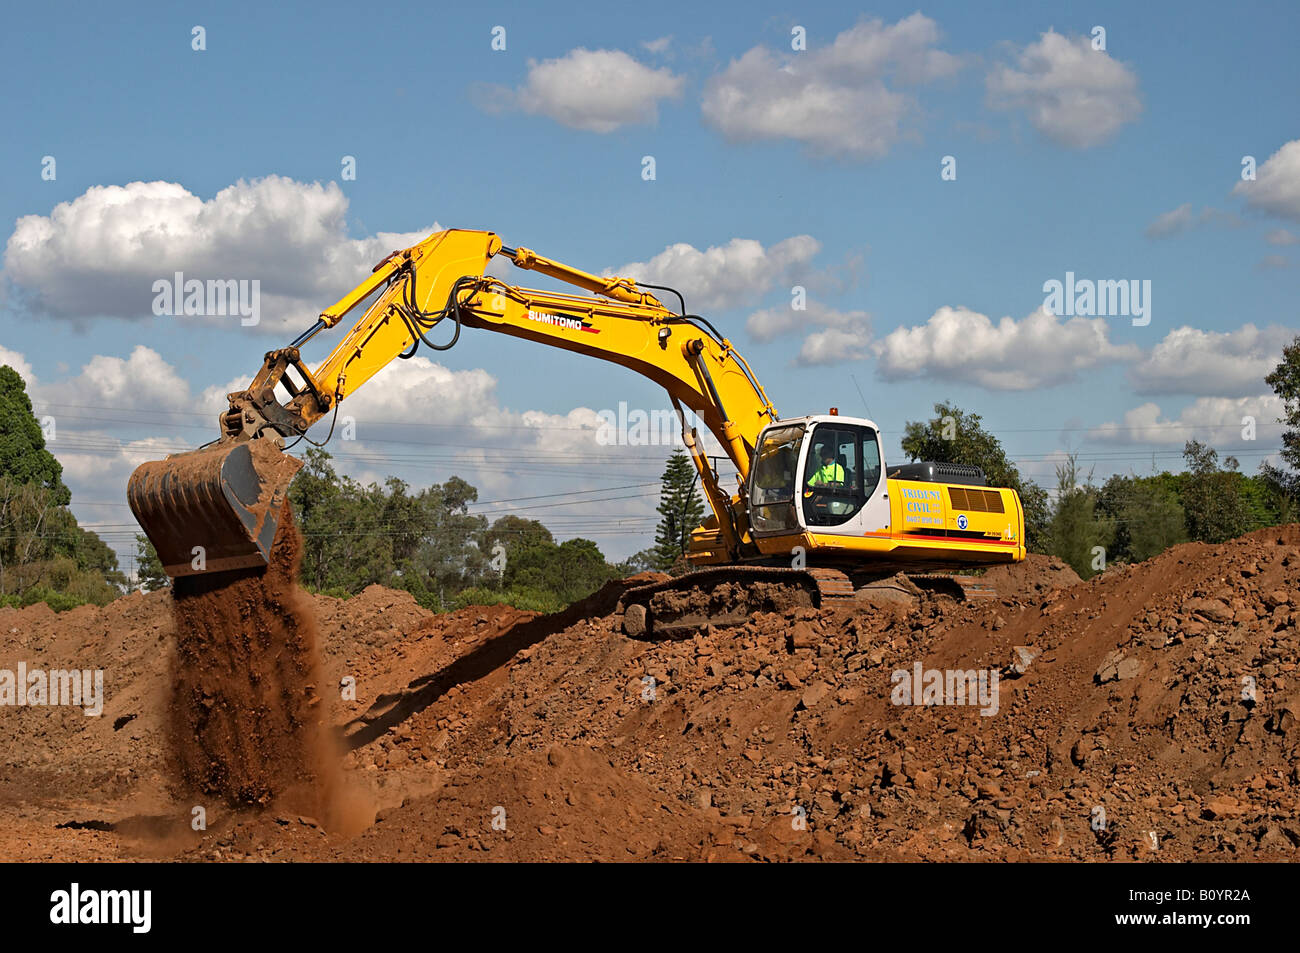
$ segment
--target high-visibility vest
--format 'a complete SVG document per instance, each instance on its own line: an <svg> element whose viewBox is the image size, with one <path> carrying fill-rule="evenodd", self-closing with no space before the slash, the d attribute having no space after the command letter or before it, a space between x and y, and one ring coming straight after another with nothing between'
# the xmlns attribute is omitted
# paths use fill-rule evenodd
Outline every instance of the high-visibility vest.
<svg viewBox="0 0 1300 953"><path fill-rule="evenodd" d="M831 463L831 464L820 467L808 482L808 485L820 485L833 482L844 483L844 469L837 463Z"/></svg>

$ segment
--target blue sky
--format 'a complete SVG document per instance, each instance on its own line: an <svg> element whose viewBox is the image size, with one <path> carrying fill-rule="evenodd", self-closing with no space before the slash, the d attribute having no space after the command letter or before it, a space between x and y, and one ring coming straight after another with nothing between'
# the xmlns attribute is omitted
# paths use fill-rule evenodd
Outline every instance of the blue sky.
<svg viewBox="0 0 1300 953"><path fill-rule="evenodd" d="M1293 52L1300 16L1293 4L934 5L758 3L462 7L336 4L58 4L6 10L0 58L3 77L0 220L7 244L0 286L0 357L29 371L38 408L58 425L51 447L66 466L78 516L129 549L123 482L135 461L212 439L220 396L390 250L380 232L411 236L434 225L484 229L590 271L641 265L632 276L678 284L746 353L782 414L794 416L831 407L876 418L893 453L903 425L946 397L980 413L1027 470L1046 483L1066 450L1098 475L1173 466L1188 435L1238 455L1249 472L1279 441L1261 371L1299 327L1294 306L1300 275L1300 66ZM393 472L417 486L461 473L491 500L655 482L667 448L602 449L590 441L591 411L666 405L658 389L618 368L479 331L433 363L397 369L356 396L357 442L331 445L343 469L367 480ZM535 511L510 502L480 509L540 517L621 557L649 543L654 486L574 497ZM180 266L199 277L261 279L266 319L252 330L229 318L182 320L150 314L150 282ZM1046 280L1077 277L1151 281L1151 322L1041 315ZM808 311L789 312L792 285L808 287ZM1241 440L1242 415L1259 417L1258 439ZM493 271L510 283L539 284L504 264ZM342 156L356 157L356 180L341 179ZM1256 158L1256 180L1242 182L1242 157ZM491 49L493 27L505 27L506 50ZM806 30L806 50L791 50L793 27ZM940 177L944 156L956 159L956 179ZM204 27L206 50L191 49L194 26ZM655 179L642 179L642 157L655 157ZM55 158L56 178L42 179L44 156ZM1092 48L1095 26L1105 28L1105 50Z"/></svg>

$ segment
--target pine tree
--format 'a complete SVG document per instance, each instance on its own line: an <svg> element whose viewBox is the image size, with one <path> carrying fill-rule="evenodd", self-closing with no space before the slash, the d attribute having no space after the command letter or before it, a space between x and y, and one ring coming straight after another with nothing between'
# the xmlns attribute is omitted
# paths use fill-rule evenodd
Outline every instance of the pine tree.
<svg viewBox="0 0 1300 953"><path fill-rule="evenodd" d="M693 462L684 452L677 450L670 457L662 476L661 501L657 509L661 517L657 530L653 552L654 565L661 569L669 569L687 550L690 534L701 522L704 512L704 506L696 485L698 475Z"/></svg>

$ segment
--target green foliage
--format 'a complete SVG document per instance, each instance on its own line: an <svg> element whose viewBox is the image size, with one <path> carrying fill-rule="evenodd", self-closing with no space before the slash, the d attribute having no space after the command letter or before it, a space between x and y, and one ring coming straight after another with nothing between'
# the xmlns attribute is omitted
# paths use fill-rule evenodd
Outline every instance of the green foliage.
<svg viewBox="0 0 1300 953"><path fill-rule="evenodd" d="M166 587L170 582L155 548L145 535L137 534L135 538L137 546L136 561L136 571L138 580L145 591L150 592Z"/></svg>
<svg viewBox="0 0 1300 953"><path fill-rule="evenodd" d="M1185 517L1173 481L1156 477L1139 477L1115 475L1109 479L1100 491L1097 509L1098 518L1113 525L1113 536L1107 559L1113 562L1139 562L1158 554L1171 546L1187 540Z"/></svg>
<svg viewBox="0 0 1300 953"><path fill-rule="evenodd" d="M655 558L655 551L652 547L638 552L614 565L619 577L626 577L658 568Z"/></svg>
<svg viewBox="0 0 1300 953"><path fill-rule="evenodd" d="M1238 472L1238 461L1232 457L1225 458L1225 467L1219 467L1217 451L1198 441L1192 440L1185 445L1184 454L1188 470L1181 494L1189 537L1194 540L1216 543L1231 539L1259 526L1252 515L1245 491L1246 478Z"/></svg>
<svg viewBox="0 0 1300 953"><path fill-rule="evenodd" d="M981 415L966 413L949 401L934 404L935 417L925 422L906 422L901 448L910 460L955 463L978 466L984 471L989 486L1013 488L1020 495L1025 517L1026 545L1034 551L1043 553L1049 518L1047 491L1032 481L1022 478L1017 468L1008 458L998 439L983 428Z"/></svg>
<svg viewBox="0 0 1300 953"><path fill-rule="evenodd" d="M1300 500L1300 335L1284 347L1281 361L1264 380L1283 402L1283 415L1279 420L1286 428L1283 433L1281 457L1289 470L1266 463L1261 467L1261 475L1274 496L1273 506L1292 521L1296 517L1296 503Z"/></svg>
<svg viewBox="0 0 1300 953"><path fill-rule="evenodd" d="M504 584L506 589L531 589L554 593L566 605L590 595L606 582L618 576L617 571L606 562L597 545L588 539L576 538L558 544L542 542L528 547L509 560L505 571Z"/></svg>
<svg viewBox="0 0 1300 953"><path fill-rule="evenodd" d="M303 538L302 583L308 590L334 595L357 592L374 583L407 590L425 609L440 611L466 604L503 602L540 611L554 611L589 594L618 573L590 540L574 539L559 545L541 522L511 515L500 517L489 526L487 518L469 513L469 505L477 499L477 489L457 476L413 494L400 479L364 486L335 472L329 453L312 448L289 493Z"/></svg>
<svg viewBox="0 0 1300 953"><path fill-rule="evenodd" d="M12 367L4 365L0 367L0 477L7 477L19 486L32 486L49 491L49 499L54 506L66 506L70 501L70 492L63 483L61 465L46 448L43 431L33 412L23 379Z"/></svg>
<svg viewBox="0 0 1300 953"><path fill-rule="evenodd" d="M1112 529L1097 519L1098 490L1092 483L1090 474L1081 483L1076 456L1071 454L1064 463L1057 467L1057 496L1047 535L1053 553L1069 564L1081 578L1087 579L1096 573L1104 564L1098 557L1097 549L1105 550L1111 542Z"/></svg>
<svg viewBox="0 0 1300 953"><path fill-rule="evenodd" d="M569 604L554 593L543 589L532 587L515 587L503 590L497 590L479 586L464 590L456 595L451 604L452 610L478 605L509 605L519 609L544 613L551 613L563 610Z"/></svg>
<svg viewBox="0 0 1300 953"><path fill-rule="evenodd" d="M687 551L691 532L701 523L704 513L704 505L697 488L698 473L692 459L681 450L676 450L669 458L662 476L661 499L658 509L661 518L656 531L653 561L656 568L667 570Z"/></svg>
<svg viewBox="0 0 1300 953"><path fill-rule="evenodd" d="M0 607L22 608L40 602L45 602L54 612L64 612L86 603L72 595L44 586L35 586L28 589L20 595L16 594L0 595Z"/></svg>

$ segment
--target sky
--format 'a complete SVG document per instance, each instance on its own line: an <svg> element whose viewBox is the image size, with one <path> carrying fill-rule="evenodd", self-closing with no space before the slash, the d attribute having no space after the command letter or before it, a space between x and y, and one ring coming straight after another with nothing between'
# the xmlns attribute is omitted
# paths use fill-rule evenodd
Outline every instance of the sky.
<svg viewBox="0 0 1300 953"><path fill-rule="evenodd" d="M0 359L24 375L83 524L98 531L129 562L136 530L124 501L126 480L136 464L213 440L225 393L245 387L267 350L286 344L387 254L444 227L482 229L582 269L675 286L744 353L783 417L839 410L876 421L892 461L906 421L927 419L940 399L980 414L1024 472L1047 486L1067 453L1096 478L1179 468L1186 439L1205 440L1252 472L1280 447L1279 403L1262 380L1300 328L1294 305L1300 284L1300 8L1293 4L878 4L796 3L465 5L324 3L10 4L0 34L0 232ZM343 404L356 429L328 446L340 471L366 482L396 475L416 489L459 474L480 489L476 513L542 518L561 539L584 535L620 559L652 543L658 480L671 445L606 447L597 440L600 410L668 408L661 390L620 367L484 331L467 331L453 350L394 363ZM154 282L184 277L259 282L257 324L233 315L156 315ZM1130 299L1049 294L1071 278L1133 293ZM547 286L499 259L489 272L513 285ZM322 333L303 353L314 364L343 335Z"/></svg>

